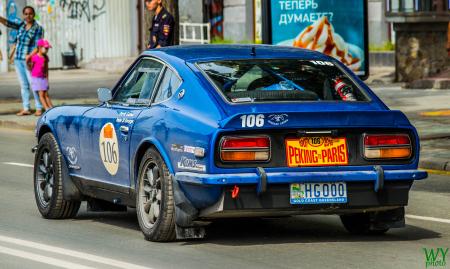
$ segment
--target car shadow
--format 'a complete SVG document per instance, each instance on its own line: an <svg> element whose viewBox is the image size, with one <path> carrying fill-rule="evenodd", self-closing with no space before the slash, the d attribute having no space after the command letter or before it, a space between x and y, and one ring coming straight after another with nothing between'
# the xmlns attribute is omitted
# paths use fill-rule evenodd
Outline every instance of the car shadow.
<svg viewBox="0 0 450 269"><path fill-rule="evenodd" d="M129 209L125 212L89 212L82 208L73 221L81 221L85 220L97 222L115 226L127 229L139 231L140 233L140 229L135 209Z"/></svg>
<svg viewBox="0 0 450 269"><path fill-rule="evenodd" d="M425 239L433 239L442 237L440 233L417 226L409 225L401 229L392 229L384 235L377 235L359 236L349 234L340 223L339 217L335 216L302 216L298 217L293 217L277 219L244 219L224 220L213 223L206 229L206 237L201 240L186 241L184 245L211 244L234 246L258 245L267 244L304 243L350 242L356 242L415 241Z"/></svg>
<svg viewBox="0 0 450 269"><path fill-rule="evenodd" d="M415 241L425 239L434 239L442 237L440 233L417 226L407 224L405 228L397 229L392 229L384 235L372 235L368 236L354 235L349 234L341 224L338 216L316 215L312 216L302 216L279 218L257 218L235 219L217 220L206 227L206 235L204 239L194 240L177 240L183 245L190 245L213 244L231 246L240 246L270 244L303 243L352 242L376 242ZM135 209L128 208L128 212L87 212L82 209L73 221L87 220L102 223L136 231L140 233L140 228L138 223Z"/></svg>

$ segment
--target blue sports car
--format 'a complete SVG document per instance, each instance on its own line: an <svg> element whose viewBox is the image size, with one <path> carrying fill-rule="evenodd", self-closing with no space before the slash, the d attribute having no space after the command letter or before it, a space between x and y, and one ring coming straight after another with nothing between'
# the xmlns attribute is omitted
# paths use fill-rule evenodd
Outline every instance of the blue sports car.
<svg viewBox="0 0 450 269"><path fill-rule="evenodd" d="M82 201L87 201L88 210L125 210L129 207L136 208L139 224L146 239L156 241L204 237L207 224L220 218L273 217L303 214L337 214L350 234L380 234L405 225L404 210L413 181L427 178L426 172L418 170L419 140L416 130L401 111L391 111L365 84L339 61L319 53L295 48L251 45L201 45L163 48L144 52L129 69L112 90L104 88L98 90L99 106L79 105L57 107L44 114L38 122L36 132L38 144L35 148L34 189L37 206L42 216L51 220L75 217Z"/></svg>

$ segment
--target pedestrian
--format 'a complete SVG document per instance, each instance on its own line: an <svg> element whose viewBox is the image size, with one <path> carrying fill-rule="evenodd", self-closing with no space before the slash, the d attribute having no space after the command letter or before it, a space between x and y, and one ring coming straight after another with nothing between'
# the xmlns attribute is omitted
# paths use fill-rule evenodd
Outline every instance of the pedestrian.
<svg viewBox="0 0 450 269"><path fill-rule="evenodd" d="M174 18L166 9L162 4L162 0L145 0L147 10L155 12L155 14L152 19L152 25L150 29L150 35L149 42L147 48L152 49L174 45L174 31L175 23Z"/></svg>
<svg viewBox="0 0 450 269"><path fill-rule="evenodd" d="M49 59L47 55L48 51L51 47L50 43L44 39L40 39L37 43L37 53L32 56L30 60L31 78L31 84L33 92L38 92L39 97L42 104L45 110L52 109L53 105L49 96L48 92L49 88L48 73L48 67Z"/></svg>
<svg viewBox="0 0 450 269"><path fill-rule="evenodd" d="M10 21L0 16L0 22L6 26L18 30L18 33L16 37L15 47L16 47L14 64L21 87L21 93L23 108L17 115L22 116L31 115L30 108L30 89L31 75L27 68L27 61L30 57L30 55L36 47L38 40L42 38L44 33L43 28L34 20L35 12L34 8L30 6L26 6L23 10L23 21L17 22ZM39 100L39 95L34 91L33 94L35 101L36 111L35 115L39 117L42 113L42 106Z"/></svg>

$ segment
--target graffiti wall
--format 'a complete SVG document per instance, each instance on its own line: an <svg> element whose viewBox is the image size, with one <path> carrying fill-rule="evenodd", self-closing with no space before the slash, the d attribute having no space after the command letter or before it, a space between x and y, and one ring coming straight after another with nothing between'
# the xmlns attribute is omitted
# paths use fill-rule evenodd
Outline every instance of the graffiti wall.
<svg viewBox="0 0 450 269"><path fill-rule="evenodd" d="M86 62L100 58L123 57L133 56L136 52L137 36L135 36L133 29L137 25L134 21L136 17L136 0L27 0L27 4L34 6L36 9L36 18L44 28L45 32L45 37L53 44L53 49L50 51L51 67L62 67L62 59L61 54L72 51L70 44L76 45L76 54L81 61Z"/></svg>

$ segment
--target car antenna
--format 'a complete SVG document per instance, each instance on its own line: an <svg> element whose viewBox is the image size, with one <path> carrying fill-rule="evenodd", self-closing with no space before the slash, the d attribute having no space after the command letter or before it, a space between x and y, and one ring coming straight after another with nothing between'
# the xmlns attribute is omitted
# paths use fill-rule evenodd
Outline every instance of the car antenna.
<svg viewBox="0 0 450 269"><path fill-rule="evenodd" d="M250 55L252 56L256 56L256 49L253 45L252 50Z"/></svg>

